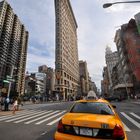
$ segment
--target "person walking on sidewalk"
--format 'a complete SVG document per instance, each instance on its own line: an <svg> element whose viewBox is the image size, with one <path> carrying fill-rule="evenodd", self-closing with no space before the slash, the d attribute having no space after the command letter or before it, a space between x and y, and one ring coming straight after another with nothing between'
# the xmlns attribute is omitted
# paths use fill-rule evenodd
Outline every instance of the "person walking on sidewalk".
<svg viewBox="0 0 140 140"><path fill-rule="evenodd" d="M10 100L8 96L6 99L5 97L4 106L5 109L3 110L8 111L9 111L9 106Z"/></svg>
<svg viewBox="0 0 140 140"><path fill-rule="evenodd" d="M15 110L16 111L18 106L18 102L17 98L16 98L13 104L13 112L11 113L15 114Z"/></svg>

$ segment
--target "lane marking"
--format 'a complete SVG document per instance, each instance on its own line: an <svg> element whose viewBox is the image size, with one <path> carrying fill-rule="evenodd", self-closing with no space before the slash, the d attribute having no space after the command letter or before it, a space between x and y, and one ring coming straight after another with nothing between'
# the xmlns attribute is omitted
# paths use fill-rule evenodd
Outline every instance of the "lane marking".
<svg viewBox="0 0 140 140"><path fill-rule="evenodd" d="M133 112L129 113L135 117L135 118L140 119L140 117L134 113Z"/></svg>
<svg viewBox="0 0 140 140"><path fill-rule="evenodd" d="M40 113L42 112L36 112L38 111L32 113L25 115L24 115L20 117L16 117L16 118L5 121L6 122L10 122L24 118L30 116Z"/></svg>
<svg viewBox="0 0 140 140"><path fill-rule="evenodd" d="M47 111L42 113L26 118L15 122L13 123L19 123L33 118L40 116L42 116L42 115L47 113L51 111Z"/></svg>
<svg viewBox="0 0 140 140"><path fill-rule="evenodd" d="M25 124L29 124L36 121L46 117L56 113L60 111L55 111L53 112L43 116L30 121L23 123Z"/></svg>
<svg viewBox="0 0 140 140"><path fill-rule="evenodd" d="M64 115L60 117L49 123L46 125L52 125L59 121Z"/></svg>
<svg viewBox="0 0 140 140"><path fill-rule="evenodd" d="M139 128L140 128L140 123L137 122L133 119L123 112L120 113L132 123Z"/></svg>
<svg viewBox="0 0 140 140"><path fill-rule="evenodd" d="M35 112L33 111L27 111L23 112L17 115L15 114L16 115L11 115L6 117L6 116L0 119L0 121L1 121L13 118L25 115L26 114L30 114L31 112Z"/></svg>
<svg viewBox="0 0 140 140"><path fill-rule="evenodd" d="M66 111L63 111L59 113L54 115L55 116L52 116L41 121L34 124L38 125L46 121L48 121L48 120L53 118L59 115L60 115Z"/></svg>
<svg viewBox="0 0 140 140"><path fill-rule="evenodd" d="M46 134L48 132L46 131L40 134L42 136Z"/></svg>
<svg viewBox="0 0 140 140"><path fill-rule="evenodd" d="M62 104L60 103L55 103L49 104L51 103L47 104L34 104L23 106L23 108L28 109L26 108L31 109L29 108L33 109L36 109L41 107L54 106L52 105Z"/></svg>
<svg viewBox="0 0 140 140"><path fill-rule="evenodd" d="M12 111L11 114L4 115L0 116L0 119L13 116ZM30 112L27 110L25 111L25 110L21 112L15 112L15 115L18 115L23 113L26 112Z"/></svg>
<svg viewBox="0 0 140 140"><path fill-rule="evenodd" d="M130 132L132 131L122 122L124 127L125 131Z"/></svg>

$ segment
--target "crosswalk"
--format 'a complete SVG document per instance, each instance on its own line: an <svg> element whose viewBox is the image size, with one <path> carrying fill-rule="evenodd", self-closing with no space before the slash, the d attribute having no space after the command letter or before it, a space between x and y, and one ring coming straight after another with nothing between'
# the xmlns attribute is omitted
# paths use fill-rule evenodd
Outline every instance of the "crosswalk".
<svg viewBox="0 0 140 140"><path fill-rule="evenodd" d="M44 108L50 106L54 106L59 104L63 104L60 102L59 103L55 103L51 104L53 103L43 104L31 104L20 107L23 109L32 109L30 110L37 109L41 108L39 109Z"/></svg>
<svg viewBox="0 0 140 140"><path fill-rule="evenodd" d="M0 122L8 122L6 123L11 122L16 124L19 123L24 123L26 125L31 124L38 125L43 124L48 125L52 125L58 122L66 112L66 110L44 110L46 111L38 110L25 110L23 111L19 113L19 112L14 115L13 114L9 115L6 115L0 116Z"/></svg>
<svg viewBox="0 0 140 140"><path fill-rule="evenodd" d="M140 129L140 117L136 114L132 112L124 113L126 112L120 112L121 116L120 116L123 120L122 121L125 119L127 121L125 122L129 122L138 129ZM125 130L129 132L131 131L129 127L123 122ZM128 124L130 123L128 123L126 123ZM124 117L125 118L123 118L123 117Z"/></svg>
<svg viewBox="0 0 140 140"><path fill-rule="evenodd" d="M0 116L0 122L11 122L15 124L20 123L24 123L26 125L33 124L37 126L38 125L44 124L48 126L50 126L56 124L63 116L67 111L65 110L34 110L29 109L25 110L21 111L23 112L18 112L14 115L6 115ZM134 128L138 130L140 129L140 118L139 114L132 112L120 112L118 113L123 123L126 132L131 132ZM130 127L133 126L133 128Z"/></svg>

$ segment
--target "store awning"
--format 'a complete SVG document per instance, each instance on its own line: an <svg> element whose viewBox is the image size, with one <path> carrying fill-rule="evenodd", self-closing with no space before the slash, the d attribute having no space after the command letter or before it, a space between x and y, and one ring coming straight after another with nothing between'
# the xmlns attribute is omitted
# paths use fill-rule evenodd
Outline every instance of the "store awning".
<svg viewBox="0 0 140 140"><path fill-rule="evenodd" d="M127 88L133 87L133 83L127 83L125 84L120 84L116 85L113 89L124 88L129 87Z"/></svg>

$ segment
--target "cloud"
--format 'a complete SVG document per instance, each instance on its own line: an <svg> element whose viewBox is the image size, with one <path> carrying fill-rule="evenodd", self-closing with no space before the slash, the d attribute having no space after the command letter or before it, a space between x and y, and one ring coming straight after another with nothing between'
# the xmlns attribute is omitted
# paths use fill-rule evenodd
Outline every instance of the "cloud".
<svg viewBox="0 0 140 140"><path fill-rule="evenodd" d="M45 64L54 68L55 44L55 38L54 34L55 30L55 24L54 9L54 5L53 1L47 0L40 0L42 1L34 0L24 0L20 1L16 0L8 0L8 1L13 9L13 10L18 16L21 21L29 32L29 42L27 60L27 70L29 71L33 71L38 69L36 68L40 65Z"/></svg>
<svg viewBox="0 0 140 140"><path fill-rule="evenodd" d="M47 58L47 57L35 55L30 53L28 53L27 69L27 71L28 71L32 72L29 70L36 71L38 70L38 66L46 64L50 67L54 67L54 58L50 57Z"/></svg>
<svg viewBox="0 0 140 140"><path fill-rule="evenodd" d="M116 30L123 24L127 23L134 15L136 13L139 11L138 7L135 5L131 6L133 5L125 4L115 5L110 8L105 9L104 10L102 6L105 2L104 0L93 0L95 1L88 0L84 1L78 0L72 0L72 4L75 15L78 25L78 40L79 54L79 58L87 61L90 75L95 81L98 87L100 88L100 84L102 77L102 73L103 67L105 64L105 49L108 44L114 52L115 50L116 52L116 47L114 43L114 38ZM106 3L109 2L115 2L115 0L113 1L108 0ZM133 7L136 6L135 8Z"/></svg>
<svg viewBox="0 0 140 140"><path fill-rule="evenodd" d="M106 2L115 2L115 0L75 0L71 0L71 4L78 24L78 41L79 59L87 61L89 73L90 75L100 89L100 81L102 78L102 70L105 63L105 48L108 43L110 47L115 51L116 49L115 45L113 41L114 40L115 32L122 24L127 23L130 19L134 17L135 14L139 12L139 4L127 4L113 5L112 7L105 9L101 6ZM39 65L45 64L54 68L54 64L55 60L54 58L55 54L55 17L54 0L8 0L15 12L18 16L29 32L29 44L27 64L27 71L35 71Z"/></svg>

